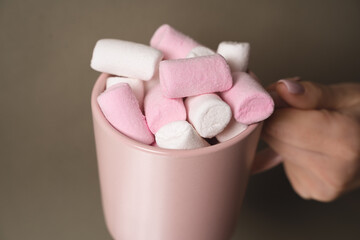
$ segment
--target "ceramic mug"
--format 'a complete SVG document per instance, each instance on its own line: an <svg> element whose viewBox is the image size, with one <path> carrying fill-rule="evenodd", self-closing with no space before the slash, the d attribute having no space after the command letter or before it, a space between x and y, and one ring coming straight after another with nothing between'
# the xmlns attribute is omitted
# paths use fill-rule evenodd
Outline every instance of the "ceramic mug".
<svg viewBox="0 0 360 240"><path fill-rule="evenodd" d="M102 203L107 226L113 238L117 240L225 240L230 238L236 223L237 213L240 207L245 192L261 130L262 124L255 124L250 126L242 133L228 141L204 148L189 150L171 150L145 145L129 138L119 132L111 126L102 113L97 103L97 96L104 91L106 82L107 74L101 74L95 84L92 92L91 103L102 199Z"/></svg>

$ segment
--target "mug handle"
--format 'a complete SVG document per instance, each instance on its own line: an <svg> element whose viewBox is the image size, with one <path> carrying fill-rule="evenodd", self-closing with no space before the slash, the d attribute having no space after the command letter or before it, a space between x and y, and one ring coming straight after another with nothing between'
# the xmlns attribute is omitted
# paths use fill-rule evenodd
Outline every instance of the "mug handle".
<svg viewBox="0 0 360 240"><path fill-rule="evenodd" d="M283 162L283 161L282 157L275 152L275 151L270 148L265 148L267 149L262 150L256 154L252 167L251 172L251 174L256 174L270 169L278 165ZM248 68L248 73L256 80L260 83L260 81L258 77L249 69Z"/></svg>
<svg viewBox="0 0 360 240"><path fill-rule="evenodd" d="M283 158L270 148L265 148L267 149L262 150L256 154L252 167L251 172L251 174L254 174L262 172L270 169L278 165L283 162Z"/></svg>

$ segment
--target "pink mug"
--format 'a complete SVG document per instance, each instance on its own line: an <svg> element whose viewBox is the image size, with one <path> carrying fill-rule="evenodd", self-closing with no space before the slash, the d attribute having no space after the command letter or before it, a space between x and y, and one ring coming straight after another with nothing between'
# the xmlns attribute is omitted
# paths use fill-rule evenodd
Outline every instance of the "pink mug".
<svg viewBox="0 0 360 240"><path fill-rule="evenodd" d="M242 133L228 141L204 148L189 150L168 150L142 144L125 136L112 127L104 117L97 103L97 97L105 88L107 74L101 74L94 86L91 98L91 103L103 207L107 226L113 238L117 240L225 240L230 238L236 222L237 213L240 208L251 170L262 124L255 124L250 126Z"/></svg>

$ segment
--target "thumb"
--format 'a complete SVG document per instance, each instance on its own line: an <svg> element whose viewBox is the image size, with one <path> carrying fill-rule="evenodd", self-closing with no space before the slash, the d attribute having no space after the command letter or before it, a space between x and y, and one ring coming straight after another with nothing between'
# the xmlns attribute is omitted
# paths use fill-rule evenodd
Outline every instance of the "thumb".
<svg viewBox="0 0 360 240"><path fill-rule="evenodd" d="M277 82L275 86L276 91L280 98L284 101L289 105L296 108L303 109L321 109L336 110L348 107L354 104L354 101L359 101L360 84L350 83L327 85L304 81L305 82L295 81L292 79L282 79Z"/></svg>

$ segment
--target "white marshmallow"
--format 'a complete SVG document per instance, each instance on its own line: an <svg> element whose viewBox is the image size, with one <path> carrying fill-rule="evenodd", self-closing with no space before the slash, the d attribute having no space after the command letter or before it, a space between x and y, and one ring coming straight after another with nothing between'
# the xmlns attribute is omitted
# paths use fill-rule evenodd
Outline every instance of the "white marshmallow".
<svg viewBox="0 0 360 240"><path fill-rule="evenodd" d="M236 136L241 133L247 129L247 125L241 123L236 121L233 117L227 126L222 132L217 135L216 134L216 139L220 142L224 142Z"/></svg>
<svg viewBox="0 0 360 240"><path fill-rule="evenodd" d="M232 118L232 114L231 109L218 95L214 94L204 94L202 95L194 96L186 98L185 102L185 106L187 110L187 114L189 122L191 123L199 134L201 136L205 138L211 138L222 132Z"/></svg>
<svg viewBox="0 0 360 240"><path fill-rule="evenodd" d="M158 69L158 65L164 55L159 50L142 44L127 41L112 39L102 39L97 42L93 52L91 63L91 67L95 70L115 75L145 80L150 80Z"/></svg>
<svg viewBox="0 0 360 240"><path fill-rule="evenodd" d="M210 144L200 137L193 127L186 121L176 121L165 125L156 132L155 137L157 146L162 148L173 149L192 149L210 146Z"/></svg>
<svg viewBox="0 0 360 240"><path fill-rule="evenodd" d="M108 89L113 86L114 86L119 83L128 83L133 92L135 96L139 103L140 108L142 109L144 98L144 81L138 79L121 77L108 77L106 83L106 89Z"/></svg>
<svg viewBox="0 0 360 240"><path fill-rule="evenodd" d="M188 53L189 54L185 57L187 58L191 58L195 57L206 56L215 54L215 52L209 48L202 46L198 46L194 48Z"/></svg>
<svg viewBox="0 0 360 240"><path fill-rule="evenodd" d="M158 76L155 77L148 81L144 82L145 84L144 83L145 87L145 94L146 94L154 87L160 84L160 81Z"/></svg>
<svg viewBox="0 0 360 240"><path fill-rule="evenodd" d="M227 62L230 67L232 72L243 72L247 71L250 52L250 44L248 43L233 42L225 41L226 42L221 42L218 47L217 52L225 58Z"/></svg>

